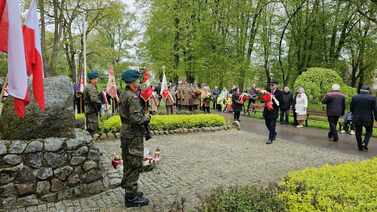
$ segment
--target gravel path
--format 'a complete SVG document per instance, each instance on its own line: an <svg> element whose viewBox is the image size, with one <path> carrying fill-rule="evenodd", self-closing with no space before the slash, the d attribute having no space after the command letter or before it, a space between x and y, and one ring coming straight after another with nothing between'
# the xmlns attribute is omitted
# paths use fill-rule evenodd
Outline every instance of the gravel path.
<svg viewBox="0 0 377 212"><path fill-rule="evenodd" d="M265 184L271 182L275 182L287 175L288 171L317 166L328 163L332 164L366 159L367 155L345 153L329 148L302 144L279 140L272 145L266 145L264 136L244 131L223 132L194 134L171 136L159 136L146 143L146 147L152 150L158 147L161 149L161 162L152 172L144 173L140 181L142 190L154 203L150 206L140 211L163 211L167 208L177 199L184 198L186 208L193 208L197 201L199 196L218 186L225 185ZM50 211L56 210L61 211L71 210L76 211L121 211L124 204L123 199L124 192L119 187L91 197L76 200L53 203L32 208L27 210ZM119 141L110 141L96 145L105 152L110 180L113 185L119 183L122 169L113 170L110 166L110 159L113 152L120 152Z"/></svg>

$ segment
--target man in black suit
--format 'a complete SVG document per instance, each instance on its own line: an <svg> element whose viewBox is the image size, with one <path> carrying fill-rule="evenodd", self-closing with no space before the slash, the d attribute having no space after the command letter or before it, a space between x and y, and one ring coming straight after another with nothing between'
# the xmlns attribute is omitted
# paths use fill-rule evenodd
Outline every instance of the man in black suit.
<svg viewBox="0 0 377 212"><path fill-rule="evenodd" d="M374 120L377 120L376 98L370 94L369 88L366 84L361 87L360 93L352 98L351 106L350 108L352 113L352 117L356 132L356 138L359 151L368 151L368 144L371 137L372 136ZM363 142L362 136L363 126L366 130L365 136Z"/></svg>

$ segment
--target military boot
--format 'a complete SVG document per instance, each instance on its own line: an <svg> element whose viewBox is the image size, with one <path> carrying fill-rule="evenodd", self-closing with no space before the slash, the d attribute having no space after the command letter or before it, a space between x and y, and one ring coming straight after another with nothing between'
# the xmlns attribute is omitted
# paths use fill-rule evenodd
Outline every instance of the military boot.
<svg viewBox="0 0 377 212"><path fill-rule="evenodd" d="M149 203L149 199L146 198L142 196L138 196L140 195L138 194L134 195L125 195L125 205L127 208L134 207L138 207L147 206Z"/></svg>

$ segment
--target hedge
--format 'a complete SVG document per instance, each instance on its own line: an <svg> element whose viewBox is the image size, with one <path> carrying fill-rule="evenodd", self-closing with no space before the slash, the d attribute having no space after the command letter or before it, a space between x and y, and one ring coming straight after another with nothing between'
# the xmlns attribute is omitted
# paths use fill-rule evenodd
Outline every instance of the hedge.
<svg viewBox="0 0 377 212"><path fill-rule="evenodd" d="M150 126L152 130L173 130L181 128L199 128L204 127L225 126L225 119L223 116L215 114L198 114L196 115L156 115L151 118ZM116 115L104 121L102 125L104 131L119 131L121 125L121 121L119 115Z"/></svg>
<svg viewBox="0 0 377 212"><path fill-rule="evenodd" d="M337 211L377 211L377 158L360 162L352 162L336 165L325 165L319 168L308 168L303 170L290 172L278 185L261 188L254 186L242 186L216 189L211 192L206 197L201 199L198 208L199 211L288 211L292 212Z"/></svg>
<svg viewBox="0 0 377 212"><path fill-rule="evenodd" d="M377 158L368 161L348 163L334 166L327 165L320 168L310 168L300 171L290 173L286 179L281 184L282 191L279 195L281 199L287 203L287 208L291 211L377 211Z"/></svg>
<svg viewBox="0 0 377 212"><path fill-rule="evenodd" d="M352 97L352 96L356 94L356 89L350 87L345 84L339 74L335 71L331 69L321 68L310 68L296 79L294 86L295 89L297 90L298 87L304 87L305 91L308 96L310 103L320 103L324 95L329 91L330 91L333 84L337 84L341 85L341 91L345 94L347 99L347 103L349 103Z"/></svg>

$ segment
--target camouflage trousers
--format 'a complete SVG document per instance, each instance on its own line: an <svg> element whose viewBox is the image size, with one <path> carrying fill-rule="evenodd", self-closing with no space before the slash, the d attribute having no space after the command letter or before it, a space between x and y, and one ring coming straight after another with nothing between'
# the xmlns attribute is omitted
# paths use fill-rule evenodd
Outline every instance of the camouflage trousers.
<svg viewBox="0 0 377 212"><path fill-rule="evenodd" d="M138 192L138 180L141 172L143 172L143 166L144 148L143 137L125 138L121 137L121 144L123 163L123 178L121 184L127 194L134 195Z"/></svg>
<svg viewBox="0 0 377 212"><path fill-rule="evenodd" d="M88 114L85 114L86 118L86 124L87 130L91 135L95 135L93 134L97 131L98 125L98 117L97 113L92 113Z"/></svg>

